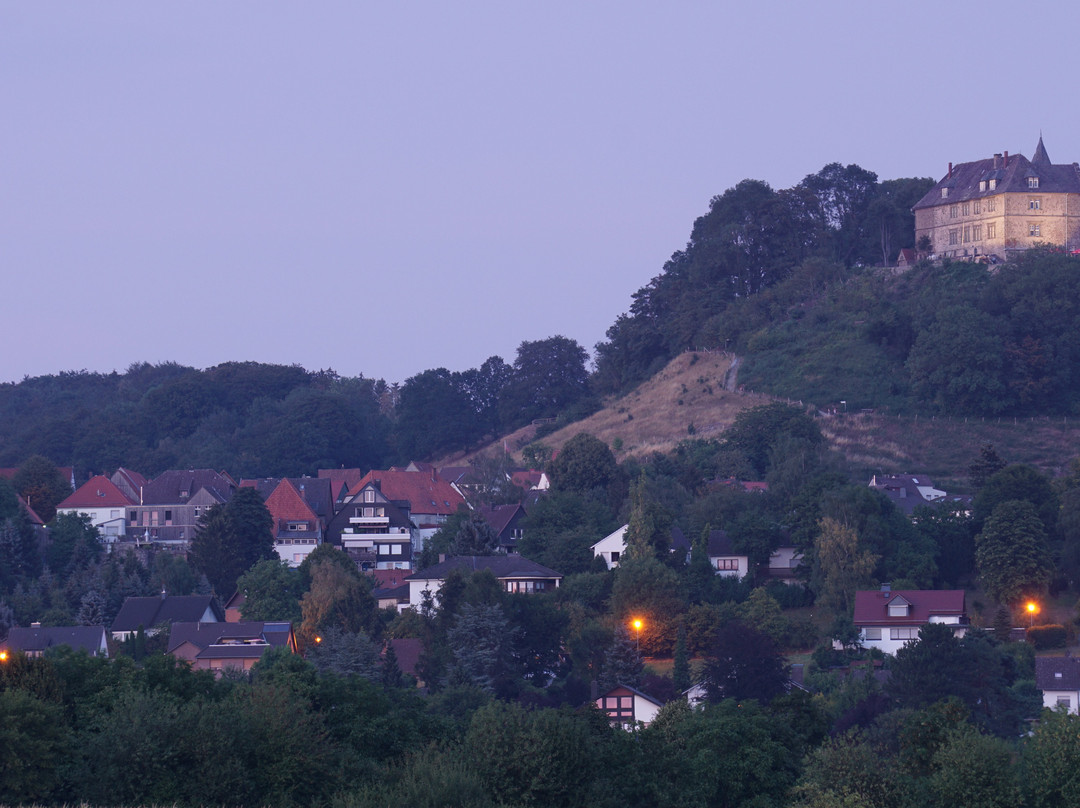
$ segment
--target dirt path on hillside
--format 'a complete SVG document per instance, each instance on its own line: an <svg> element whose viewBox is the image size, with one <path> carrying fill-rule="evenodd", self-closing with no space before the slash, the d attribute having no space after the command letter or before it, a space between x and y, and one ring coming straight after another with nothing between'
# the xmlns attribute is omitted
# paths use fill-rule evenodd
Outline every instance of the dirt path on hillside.
<svg viewBox="0 0 1080 808"><path fill-rule="evenodd" d="M735 392L737 384L737 374L738 368L741 363L741 357L733 357L730 365L725 375L724 382L724 389L730 392Z"/></svg>

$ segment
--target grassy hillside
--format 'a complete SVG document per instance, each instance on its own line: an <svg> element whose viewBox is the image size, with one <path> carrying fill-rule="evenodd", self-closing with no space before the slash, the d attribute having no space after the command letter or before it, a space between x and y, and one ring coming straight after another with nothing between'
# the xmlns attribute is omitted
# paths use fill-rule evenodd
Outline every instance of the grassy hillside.
<svg viewBox="0 0 1080 808"><path fill-rule="evenodd" d="M977 457L981 446L991 442L1006 461L1030 463L1052 474L1060 473L1072 458L1080 455L1080 418L950 418L853 413L819 416L818 423L831 445L845 458L855 479L864 479L875 473L923 473L948 490L962 492L967 488L966 469ZM625 396L612 399L605 408L586 419L567 426L540 439L555 450L581 431L591 433L615 448L618 459L657 451L666 452L688 437L717 438L741 410L776 400L766 395L724 389L734 357L720 353L684 353L670 362L662 371ZM504 446L516 454L536 436L536 426L530 426L505 437L488 449Z"/></svg>

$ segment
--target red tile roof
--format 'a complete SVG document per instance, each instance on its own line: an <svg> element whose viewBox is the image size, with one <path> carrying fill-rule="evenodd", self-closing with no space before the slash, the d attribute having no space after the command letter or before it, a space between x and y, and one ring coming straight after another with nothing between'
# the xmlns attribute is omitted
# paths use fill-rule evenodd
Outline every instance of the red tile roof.
<svg viewBox="0 0 1080 808"><path fill-rule="evenodd" d="M98 474L57 505L58 509L80 508L127 507L136 503L115 485L109 478Z"/></svg>
<svg viewBox="0 0 1080 808"><path fill-rule="evenodd" d="M314 527L318 522L318 517L305 501L302 495L289 479L283 479L266 499L264 503L276 521L282 520L289 521L302 521L310 523Z"/></svg>
<svg viewBox="0 0 1080 808"><path fill-rule="evenodd" d="M405 471L397 469L389 470L372 470L350 489L350 495L354 495L364 488L370 481L378 483L381 491L386 498L392 501L409 501L412 515L421 514L452 515L462 506L466 504L461 494L451 485L443 480L433 471Z"/></svg>
<svg viewBox="0 0 1080 808"><path fill-rule="evenodd" d="M963 616L965 612L965 590L887 590L857 591L855 602L853 619L856 626L872 625L920 626L929 623L931 616ZM906 616L889 616L888 605L898 598L903 598L911 605Z"/></svg>

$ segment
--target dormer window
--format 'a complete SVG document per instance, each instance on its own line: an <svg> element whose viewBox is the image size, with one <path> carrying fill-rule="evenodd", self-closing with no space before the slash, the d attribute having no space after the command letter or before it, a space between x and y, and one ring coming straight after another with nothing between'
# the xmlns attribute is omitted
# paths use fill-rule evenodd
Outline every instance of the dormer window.
<svg viewBox="0 0 1080 808"><path fill-rule="evenodd" d="M907 617L910 613L910 603L902 597L897 596L888 605L888 613L889 617Z"/></svg>
<svg viewBox="0 0 1080 808"><path fill-rule="evenodd" d="M979 191L982 192L986 192L987 183L984 179L984 181L980 181L979 186Z"/></svg>
<svg viewBox="0 0 1080 808"><path fill-rule="evenodd" d="M1055 679L1061 679L1063 676L1062 672L1055 672L1054 675Z"/></svg>
<svg viewBox="0 0 1080 808"><path fill-rule="evenodd" d="M364 492L364 502L371 503L375 502L375 494L374 490L370 489L366 489Z"/></svg>
<svg viewBox="0 0 1080 808"><path fill-rule="evenodd" d="M988 185L990 191L995 190L997 181L996 179L990 179Z"/></svg>
<svg viewBox="0 0 1080 808"><path fill-rule="evenodd" d="M941 198L948 198L948 188L944 186L941 190Z"/></svg>
<svg viewBox="0 0 1080 808"><path fill-rule="evenodd" d="M1039 188L1039 177L1028 177L1028 187L1031 189L1035 189Z"/></svg>

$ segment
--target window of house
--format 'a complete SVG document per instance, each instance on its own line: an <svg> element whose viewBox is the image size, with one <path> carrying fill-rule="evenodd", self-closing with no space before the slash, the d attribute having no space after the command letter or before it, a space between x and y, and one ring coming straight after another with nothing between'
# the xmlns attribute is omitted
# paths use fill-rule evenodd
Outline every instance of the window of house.
<svg viewBox="0 0 1080 808"><path fill-rule="evenodd" d="M391 545L392 549L392 555L401 555L403 550L402 545L399 544Z"/></svg>
<svg viewBox="0 0 1080 808"><path fill-rule="evenodd" d="M950 218L957 218L959 215L959 205L951 205L949 212Z"/></svg>
<svg viewBox="0 0 1080 808"><path fill-rule="evenodd" d="M996 199L992 198L985 200L986 204L986 208L987 212L992 212L996 210Z"/></svg>
<svg viewBox="0 0 1080 808"><path fill-rule="evenodd" d="M987 184L985 180L984 181L980 181L979 186L979 191L981 192L985 192Z"/></svg>
<svg viewBox="0 0 1080 808"><path fill-rule="evenodd" d="M948 197L948 188L944 186L941 190L941 198L944 198L943 199Z"/></svg>
<svg viewBox="0 0 1080 808"><path fill-rule="evenodd" d="M960 233L959 229L953 229L949 231L949 245L955 245L959 243L959 239Z"/></svg>
<svg viewBox="0 0 1080 808"><path fill-rule="evenodd" d="M989 189L991 190L995 190L997 181L996 179L992 179L990 180L989 181Z"/></svg>
<svg viewBox="0 0 1080 808"><path fill-rule="evenodd" d="M1039 188L1039 177L1028 177L1028 188L1033 189Z"/></svg>
<svg viewBox="0 0 1080 808"><path fill-rule="evenodd" d="M620 551L612 551L610 555L611 555L611 562L614 563L618 562L620 557Z"/></svg>
<svg viewBox="0 0 1080 808"><path fill-rule="evenodd" d="M716 570L739 570L739 560L736 558L722 559L716 559Z"/></svg>
<svg viewBox="0 0 1080 808"><path fill-rule="evenodd" d="M977 242L982 240L983 229L982 225L974 225L972 228L973 241Z"/></svg>
<svg viewBox="0 0 1080 808"><path fill-rule="evenodd" d="M1029 198L1029 210L1041 210L1041 198Z"/></svg>
<svg viewBox="0 0 1080 808"><path fill-rule="evenodd" d="M170 510L165 510L164 513L164 517L167 523L172 521L172 511Z"/></svg>
<svg viewBox="0 0 1080 808"><path fill-rule="evenodd" d="M1034 237L1041 236L1041 226L1038 224L1029 224L1029 236Z"/></svg>
<svg viewBox="0 0 1080 808"><path fill-rule="evenodd" d="M968 226L963 227L963 242L967 242L971 240L970 235L971 228Z"/></svg>
<svg viewBox="0 0 1080 808"><path fill-rule="evenodd" d="M962 216L966 216L970 215L971 210L970 203L965 202L962 206Z"/></svg>
<svg viewBox="0 0 1080 808"><path fill-rule="evenodd" d="M368 489L364 491L364 502L371 503L375 502L375 493L372 489Z"/></svg>
<svg viewBox="0 0 1080 808"><path fill-rule="evenodd" d="M369 518L373 518L375 515L375 509L372 507L363 507L363 516Z"/></svg>
<svg viewBox="0 0 1080 808"><path fill-rule="evenodd" d="M996 223L988 223L986 226L986 235L987 239L996 239Z"/></svg>
<svg viewBox="0 0 1080 808"><path fill-rule="evenodd" d="M1057 706L1061 707L1065 707L1067 710L1071 708L1071 701L1070 697L1064 696L1065 697L1059 696L1056 701Z"/></svg>
<svg viewBox="0 0 1080 808"><path fill-rule="evenodd" d="M151 526L156 526L159 524L160 512L156 510L151 512Z"/></svg>
<svg viewBox="0 0 1080 808"><path fill-rule="evenodd" d="M137 522L137 511L129 511L129 520L130 524L135 525Z"/></svg>
<svg viewBox="0 0 1080 808"><path fill-rule="evenodd" d="M299 532L307 530L307 522L291 522L287 524L287 530L293 532Z"/></svg>
<svg viewBox="0 0 1080 808"><path fill-rule="evenodd" d="M973 213L977 215L981 213L981 203L978 199L972 203L973 209Z"/></svg>
<svg viewBox="0 0 1080 808"><path fill-rule="evenodd" d="M881 628L864 628L864 640L869 641L880 641L882 637L882 632Z"/></svg>
<svg viewBox="0 0 1080 808"><path fill-rule="evenodd" d="M904 627L900 628L890 628L890 640L908 640L917 639L918 635L918 629L913 627Z"/></svg>

